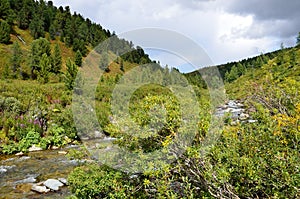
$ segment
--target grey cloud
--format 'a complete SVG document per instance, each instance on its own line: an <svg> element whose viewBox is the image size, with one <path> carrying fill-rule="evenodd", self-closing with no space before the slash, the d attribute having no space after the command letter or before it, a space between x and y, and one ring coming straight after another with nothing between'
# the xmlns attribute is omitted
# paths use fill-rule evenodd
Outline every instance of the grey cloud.
<svg viewBox="0 0 300 199"><path fill-rule="evenodd" d="M299 8L300 10L300 1L298 0L250 0L244 1L238 0L234 0L228 8L228 10L236 13L245 14L254 14L256 19L259 20L270 20L283 19L281 20L287 19L291 19L298 18L300 15Z"/></svg>
<svg viewBox="0 0 300 199"><path fill-rule="evenodd" d="M253 38L257 38L267 36L271 36L287 38L296 35L300 30L300 11L300 0L249 0L245 1L237 0L233 0L229 6L227 7L227 11L235 14L244 15L253 15L254 19L253 25L247 30L243 36L247 36Z"/></svg>

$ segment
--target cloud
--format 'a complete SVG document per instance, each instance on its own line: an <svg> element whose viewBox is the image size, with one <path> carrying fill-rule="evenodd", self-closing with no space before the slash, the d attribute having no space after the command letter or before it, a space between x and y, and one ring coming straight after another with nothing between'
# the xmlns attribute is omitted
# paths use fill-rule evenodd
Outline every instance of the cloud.
<svg viewBox="0 0 300 199"><path fill-rule="evenodd" d="M296 35L299 31L300 23L299 19L300 19L300 0L287 0L289 1L281 0L250 0L244 1L236 0L232 0L226 9L228 12L236 14L236 15L249 16L249 15L253 17L253 22L251 26L241 34L239 36L252 38L273 37L281 37L285 39Z"/></svg>

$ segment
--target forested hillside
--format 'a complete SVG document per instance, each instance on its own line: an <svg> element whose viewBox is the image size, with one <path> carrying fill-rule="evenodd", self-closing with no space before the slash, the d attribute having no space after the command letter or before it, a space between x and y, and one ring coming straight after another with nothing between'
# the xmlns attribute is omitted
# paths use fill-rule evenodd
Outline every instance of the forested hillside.
<svg viewBox="0 0 300 199"><path fill-rule="evenodd" d="M75 12L71 14L69 6L56 8L51 1L41 1L27 0L23 1L19 0L2 0L0 3L0 33L1 37L0 39L2 54L0 62L2 66L1 71L7 67L5 73L12 69L14 73L18 73L22 79L27 79L30 75L31 79L36 79L37 74L32 74L40 71L38 64L43 54L46 53L45 59L49 59L50 65L49 71L56 74L63 69L59 59L63 59L63 66L68 58L77 59L77 65L80 65L81 56L85 57L89 51L108 38L115 35L108 30L103 29L101 25L97 24ZM115 38L108 48L114 50L127 48L130 53L122 56L123 61L127 61L133 63L149 63L150 60L141 47L134 47L133 43L126 40ZM41 38L46 38L43 40L39 40ZM15 58L11 58L13 54Z"/></svg>

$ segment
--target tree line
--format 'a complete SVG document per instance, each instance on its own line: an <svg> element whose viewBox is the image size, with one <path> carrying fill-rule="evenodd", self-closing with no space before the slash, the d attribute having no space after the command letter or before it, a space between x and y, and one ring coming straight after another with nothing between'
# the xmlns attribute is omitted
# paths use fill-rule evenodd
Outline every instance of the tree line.
<svg viewBox="0 0 300 199"><path fill-rule="evenodd" d="M115 51L123 46L128 46L132 52L122 58L125 60L136 63L149 63L150 61L149 57L145 53L141 53L141 48L134 48L133 43L117 37L114 32L112 33L108 30L103 29L101 25L91 21L91 20L82 16L82 15L75 12L72 14L69 6L61 7L63 6L58 7L54 6L52 1L47 2L42 0L37 1L31 0L0 0L0 43L10 44L10 34L18 34L13 30L15 25L24 30L29 30L34 39L45 38L47 31L49 36L48 40L53 40L58 39L63 42L75 52L80 51L82 56L86 56L88 52L87 46L94 48L101 42L112 36L116 36L113 44Z"/></svg>

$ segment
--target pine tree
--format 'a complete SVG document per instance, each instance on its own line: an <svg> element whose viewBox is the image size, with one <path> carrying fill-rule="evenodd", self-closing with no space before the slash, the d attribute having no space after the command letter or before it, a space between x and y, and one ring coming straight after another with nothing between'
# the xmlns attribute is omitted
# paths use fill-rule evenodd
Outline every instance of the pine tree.
<svg viewBox="0 0 300 199"><path fill-rule="evenodd" d="M20 66L22 59L22 52L20 47L18 43L19 42L14 42L12 49L12 56L10 61L11 61L12 70L14 74L15 78L16 77L16 73L18 69L19 70L21 66Z"/></svg>
<svg viewBox="0 0 300 199"><path fill-rule="evenodd" d="M10 33L11 29L9 25L6 21L1 21L0 24L0 43L8 44L10 41Z"/></svg>
<svg viewBox="0 0 300 199"><path fill-rule="evenodd" d="M38 39L40 37L44 37L44 24L43 20L40 16L36 14L33 19L32 19L30 24L29 27L31 34L34 38L34 39Z"/></svg>
<svg viewBox="0 0 300 199"><path fill-rule="evenodd" d="M75 56L75 64L79 67L83 66L82 65L82 55L80 51L78 50L77 49Z"/></svg>
<svg viewBox="0 0 300 199"><path fill-rule="evenodd" d="M82 40L80 40L77 38L74 39L73 47L73 51L75 52L79 50L83 57L84 56L87 54L87 49L85 45L85 42Z"/></svg>
<svg viewBox="0 0 300 199"><path fill-rule="evenodd" d="M6 16L8 16L10 8L10 5L8 0L1 0L0 3L0 18L6 19Z"/></svg>
<svg viewBox="0 0 300 199"><path fill-rule="evenodd" d="M245 69L244 65L239 62L237 65L238 76L244 75L245 73Z"/></svg>
<svg viewBox="0 0 300 199"><path fill-rule="evenodd" d="M49 28L50 39L51 38L53 40L55 40L56 34L56 30L54 24L51 24Z"/></svg>
<svg viewBox="0 0 300 199"><path fill-rule="evenodd" d="M51 67L51 63L50 58L46 55L48 54L44 53L41 58L39 64L41 69L40 70L38 76L39 74L39 81L42 83L47 83L49 80L49 70Z"/></svg>
<svg viewBox="0 0 300 199"><path fill-rule="evenodd" d="M72 90L74 88L76 76L77 76L78 68L75 63L73 63L69 58L66 63L66 66L67 70L65 74L65 85L67 90Z"/></svg>
<svg viewBox="0 0 300 199"><path fill-rule="evenodd" d="M52 73L58 74L60 71L62 67L62 59L61 52L60 48L58 44L56 44L54 48L54 51L52 59L52 68L51 72L54 72Z"/></svg>
<svg viewBox="0 0 300 199"><path fill-rule="evenodd" d="M88 27L86 23L84 22L82 23L81 24L78 29L78 33L79 39L84 40L82 41L86 41L88 33Z"/></svg>
<svg viewBox="0 0 300 199"><path fill-rule="evenodd" d="M45 54L49 57L51 56L51 52L50 43L47 39L43 38L39 38L41 39L34 40L31 45L30 59L31 77L33 79L35 79L35 75L34 73L35 71L39 72L41 70L40 63L41 58L43 54Z"/></svg>
<svg viewBox="0 0 300 199"><path fill-rule="evenodd" d="M236 66L234 65L231 69L229 73L228 70L225 74L225 80L230 83L231 82L232 82L238 78L239 77L238 74L238 70Z"/></svg>

